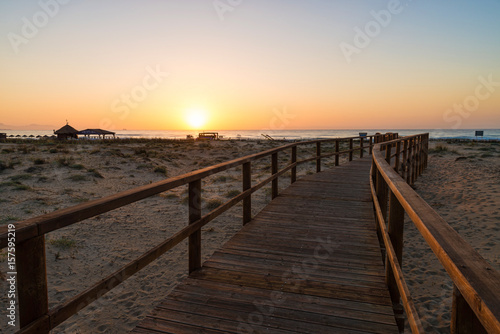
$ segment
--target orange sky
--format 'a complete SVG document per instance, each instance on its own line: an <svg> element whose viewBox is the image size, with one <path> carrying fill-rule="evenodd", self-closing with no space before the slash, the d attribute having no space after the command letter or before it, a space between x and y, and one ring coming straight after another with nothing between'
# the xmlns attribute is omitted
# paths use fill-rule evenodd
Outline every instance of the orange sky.
<svg viewBox="0 0 500 334"><path fill-rule="evenodd" d="M460 9L454 4L428 4L414 2L403 11L392 15L390 23L371 38L369 44L348 58L340 45L356 45L356 29L376 20L371 12L387 11L387 1L374 1L370 4L289 2L281 1L271 4L245 3L220 16L210 2L144 1L139 8L135 1L125 0L119 7L98 2L62 4L57 12L24 43L15 45L16 38L25 38L24 16L30 20L43 9L37 4L0 3L1 29L7 37L0 42L0 69L2 73L0 104L0 123L15 126L38 124L57 127L68 121L78 128L182 130L192 128L187 115L191 109L204 110L206 119L203 129L222 130L276 128L290 129L407 128L500 128L500 65L498 61L500 24L490 6L500 7L498 2L480 5L462 1ZM456 104L476 103L466 111L448 110ZM481 98L476 98L478 87L492 77L491 87L480 87Z"/></svg>

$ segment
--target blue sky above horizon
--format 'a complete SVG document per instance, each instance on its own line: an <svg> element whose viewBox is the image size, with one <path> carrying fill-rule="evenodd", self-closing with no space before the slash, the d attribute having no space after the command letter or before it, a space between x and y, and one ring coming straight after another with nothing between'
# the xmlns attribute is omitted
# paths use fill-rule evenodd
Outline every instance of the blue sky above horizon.
<svg viewBox="0 0 500 334"><path fill-rule="evenodd" d="M354 1L283 1L243 0L224 13L218 12L212 0L172 1L84 1L74 0L61 4L53 0L29 2L3 1L0 5L0 68L1 74L0 123L16 125L39 123L59 124L67 119L81 127L153 129L189 129L189 113L205 114L205 129L254 129L272 126L285 129L338 128L453 128L498 127L500 123L500 39L500 0L439 2L425 1ZM365 33L370 21L377 30L372 30L369 44L361 47L355 43L356 27ZM384 26L376 21L372 12L388 12L391 5L399 9ZM22 34L27 19L38 31L27 37ZM42 4L59 4L51 18L43 8ZM346 58L341 44L354 46L358 51ZM36 27L35 18L47 24ZM469 103L466 110L454 106ZM488 77L493 83L485 87ZM24 41L13 47L13 41ZM229 6L226 0L218 1Z"/></svg>

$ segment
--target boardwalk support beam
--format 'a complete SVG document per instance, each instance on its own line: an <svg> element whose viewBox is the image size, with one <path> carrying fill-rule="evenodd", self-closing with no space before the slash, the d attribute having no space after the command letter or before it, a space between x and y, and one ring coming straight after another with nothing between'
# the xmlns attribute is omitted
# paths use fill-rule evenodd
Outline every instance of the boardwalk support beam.
<svg viewBox="0 0 500 334"><path fill-rule="evenodd" d="M201 179L199 179L189 183L189 225L197 221L202 218L201 203ZM201 229L199 229L193 233L189 237L189 273L191 273L202 267L201 266Z"/></svg>

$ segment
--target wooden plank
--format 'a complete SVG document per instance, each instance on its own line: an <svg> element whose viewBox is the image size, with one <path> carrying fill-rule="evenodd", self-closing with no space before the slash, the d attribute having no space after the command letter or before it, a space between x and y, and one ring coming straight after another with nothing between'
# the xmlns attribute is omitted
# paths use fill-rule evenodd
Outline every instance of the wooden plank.
<svg viewBox="0 0 500 334"><path fill-rule="evenodd" d="M277 197L245 226L205 263L201 269L193 273L168 296L160 306L137 327L138 333L148 333L145 329L176 332L208 331L239 332L362 333L397 333L391 300L385 282L384 269L375 228L370 194L368 173L371 163L369 158L352 161L353 169L337 166L338 174L328 171L309 176L294 183ZM353 185L349 190L341 192L345 184ZM358 180L363 173L367 177ZM339 179L338 185L331 179ZM351 182L346 182L346 178L351 178Z"/></svg>

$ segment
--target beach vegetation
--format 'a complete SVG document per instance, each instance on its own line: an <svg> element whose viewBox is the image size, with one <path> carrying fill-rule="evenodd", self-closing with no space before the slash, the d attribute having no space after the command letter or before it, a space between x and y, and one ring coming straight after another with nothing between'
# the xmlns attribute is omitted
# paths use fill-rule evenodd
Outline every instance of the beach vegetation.
<svg viewBox="0 0 500 334"><path fill-rule="evenodd" d="M210 211L214 210L223 204L223 201L217 198L215 198L207 201L205 208Z"/></svg>
<svg viewBox="0 0 500 334"><path fill-rule="evenodd" d="M180 197L176 194L172 193L160 193L159 196L166 199L177 199Z"/></svg>
<svg viewBox="0 0 500 334"><path fill-rule="evenodd" d="M76 241L65 236L62 237L57 239L51 239L47 242L51 245L60 249L70 249L76 247Z"/></svg>
<svg viewBox="0 0 500 334"><path fill-rule="evenodd" d="M49 148L49 153L54 154L60 152L55 148L51 148L50 150Z"/></svg>
<svg viewBox="0 0 500 334"><path fill-rule="evenodd" d="M89 154L93 155L101 152L100 149L95 149L89 152L91 153Z"/></svg>
<svg viewBox="0 0 500 334"><path fill-rule="evenodd" d="M3 154L7 154L14 153L14 150L9 148L6 148L2 149L1 153Z"/></svg>
<svg viewBox="0 0 500 334"><path fill-rule="evenodd" d="M29 186L21 183L16 183L16 184L13 189L13 190L20 191L25 191L33 189Z"/></svg>
<svg viewBox="0 0 500 334"><path fill-rule="evenodd" d="M479 156L482 158L489 158L494 156L493 154L489 153L484 153Z"/></svg>
<svg viewBox="0 0 500 334"><path fill-rule="evenodd" d="M4 224L10 222L20 221L21 219L21 218L14 216L7 216L1 219L0 220L0 224Z"/></svg>
<svg viewBox="0 0 500 334"><path fill-rule="evenodd" d="M69 166L71 169L81 170L85 168L82 164L73 164Z"/></svg>
<svg viewBox="0 0 500 334"><path fill-rule="evenodd" d="M217 177L214 180L214 182L221 183L226 182L228 178L226 176L222 175Z"/></svg>
<svg viewBox="0 0 500 334"><path fill-rule="evenodd" d="M448 153L457 154L459 153L455 150L450 150L447 146L439 144L434 147L435 148L429 149L429 153L432 154L444 154Z"/></svg>
<svg viewBox="0 0 500 334"><path fill-rule="evenodd" d="M66 167L70 166L73 162L73 158L71 157L61 157L57 159L56 162L60 167Z"/></svg>
<svg viewBox="0 0 500 334"><path fill-rule="evenodd" d="M70 180L74 182L79 182L88 180L86 179L88 178L84 175L78 174L73 174L75 175L71 175L67 178Z"/></svg>
<svg viewBox="0 0 500 334"><path fill-rule="evenodd" d="M46 161L42 158L35 158L37 159L33 159L35 160L33 161L35 165L41 165L46 163Z"/></svg>
<svg viewBox="0 0 500 334"><path fill-rule="evenodd" d="M10 178L13 181L28 180L32 178L32 175L30 174L17 174L19 175L15 175Z"/></svg>
<svg viewBox="0 0 500 334"><path fill-rule="evenodd" d="M48 177L44 176L41 176L38 178L38 182L48 182L49 178L48 180Z"/></svg>
<svg viewBox="0 0 500 334"><path fill-rule="evenodd" d="M95 169L88 169L87 171L92 177L99 178L104 178L104 177L100 172Z"/></svg>
<svg viewBox="0 0 500 334"><path fill-rule="evenodd" d="M232 198L237 196L241 193L240 191L236 189L231 189L233 190L229 190L226 194L225 197L228 198Z"/></svg>
<svg viewBox="0 0 500 334"><path fill-rule="evenodd" d="M157 173L161 174L165 176L167 176L167 168L163 166L158 166L154 168L154 172Z"/></svg>

